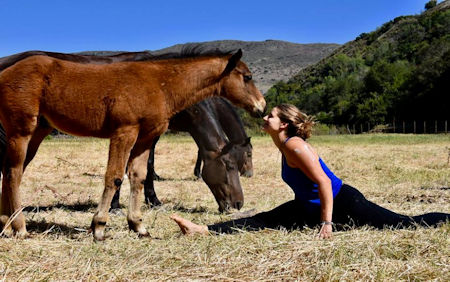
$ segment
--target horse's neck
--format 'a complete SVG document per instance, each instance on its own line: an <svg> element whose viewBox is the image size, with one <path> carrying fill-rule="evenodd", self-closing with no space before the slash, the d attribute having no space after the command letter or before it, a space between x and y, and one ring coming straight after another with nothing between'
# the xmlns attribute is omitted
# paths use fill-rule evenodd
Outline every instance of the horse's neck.
<svg viewBox="0 0 450 282"><path fill-rule="evenodd" d="M191 129L190 133L201 150L210 151L217 151L225 146L227 142L224 131L221 127L216 118L208 113L208 116L204 118L202 123L194 125Z"/></svg>
<svg viewBox="0 0 450 282"><path fill-rule="evenodd" d="M216 58L204 59L198 60L192 59L179 63L168 65L169 68L172 68L172 71L165 71L165 73L174 73L173 77L169 78L165 77L165 81L170 80L170 82L164 85L163 90L166 96L167 109L169 113L174 114L183 110L209 97L220 94L220 76L225 68L227 60L220 58Z"/></svg>
<svg viewBox="0 0 450 282"><path fill-rule="evenodd" d="M224 132L213 113L207 110L204 100L193 107L198 111L197 115L201 117L202 123L195 122L187 112L194 110L193 108L187 109L181 112L170 121L170 127L179 130L183 130L189 132L193 138L200 150L207 151L217 151L224 146L227 142Z"/></svg>
<svg viewBox="0 0 450 282"><path fill-rule="evenodd" d="M230 141L238 143L240 142L244 142L248 137L246 133L242 122L237 113L231 105L225 100L222 98L216 97L212 99L209 99L212 107L219 122Z"/></svg>

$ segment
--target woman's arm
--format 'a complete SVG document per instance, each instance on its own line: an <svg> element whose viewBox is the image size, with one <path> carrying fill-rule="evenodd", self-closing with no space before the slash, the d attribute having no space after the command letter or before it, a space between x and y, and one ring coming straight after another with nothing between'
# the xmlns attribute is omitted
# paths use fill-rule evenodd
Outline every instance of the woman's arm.
<svg viewBox="0 0 450 282"><path fill-rule="evenodd" d="M317 153L313 151L312 147L300 138L294 137L289 140L282 149L289 166L301 169L305 175L318 185L318 191L321 204L321 215L322 227L319 233L320 238L330 238L332 233L332 228L333 198L331 181L321 167Z"/></svg>
<svg viewBox="0 0 450 282"><path fill-rule="evenodd" d="M321 204L321 220L322 224L321 229L319 233L319 238L330 238L332 233L332 224L333 202L333 196L332 191L331 180L327 177L326 181L322 183L318 183L318 188L319 196Z"/></svg>

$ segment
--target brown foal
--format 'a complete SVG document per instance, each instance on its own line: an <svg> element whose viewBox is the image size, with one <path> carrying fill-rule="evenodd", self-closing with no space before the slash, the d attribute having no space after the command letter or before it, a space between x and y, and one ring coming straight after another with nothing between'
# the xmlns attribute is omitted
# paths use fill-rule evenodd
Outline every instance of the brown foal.
<svg viewBox="0 0 450 282"><path fill-rule="evenodd" d="M147 171L146 166L149 152L153 139L167 130L169 119L178 112L210 96L220 95L257 116L265 111L265 100L254 84L248 67L241 60L242 54L240 50L234 54L207 54L139 62L122 62L105 65L83 64L65 61L45 56L34 56L24 59L3 71L0 75L0 121L5 129L7 137L7 150L3 171L3 191L1 199L0 220L6 234L10 234L15 231L17 235L22 237L27 235L25 220L21 210L21 204L19 188L24 168L33 157L27 157L27 151L35 152L49 129L53 127L70 134L81 136L90 136L110 139L109 157L105 177L105 188L91 225L95 240L103 240L111 200L116 190L121 186L123 174L127 165L130 182L130 201L127 219L130 228L143 236L147 236L148 232L142 223L142 216L140 210L143 185Z"/></svg>

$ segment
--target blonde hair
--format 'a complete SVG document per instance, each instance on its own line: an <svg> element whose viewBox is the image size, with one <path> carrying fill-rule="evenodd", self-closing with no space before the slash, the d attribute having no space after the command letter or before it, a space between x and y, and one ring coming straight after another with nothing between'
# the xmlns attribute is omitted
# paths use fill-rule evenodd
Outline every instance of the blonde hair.
<svg viewBox="0 0 450 282"><path fill-rule="evenodd" d="M315 123L313 116L309 116L299 110L296 106L289 104L281 104L276 107L278 116L281 121L288 123L287 134L289 137L298 136L304 140L308 139L311 135L312 129Z"/></svg>

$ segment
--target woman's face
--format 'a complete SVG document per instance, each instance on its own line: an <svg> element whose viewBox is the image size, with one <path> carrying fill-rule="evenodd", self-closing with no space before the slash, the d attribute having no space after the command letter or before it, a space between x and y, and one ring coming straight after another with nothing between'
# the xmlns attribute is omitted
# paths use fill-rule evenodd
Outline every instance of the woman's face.
<svg viewBox="0 0 450 282"><path fill-rule="evenodd" d="M264 123L263 128L262 126L263 131L264 131L270 134L273 133L278 133L280 130L286 123L282 122L278 116L278 112L277 108L273 108L271 112L267 115L263 117Z"/></svg>

